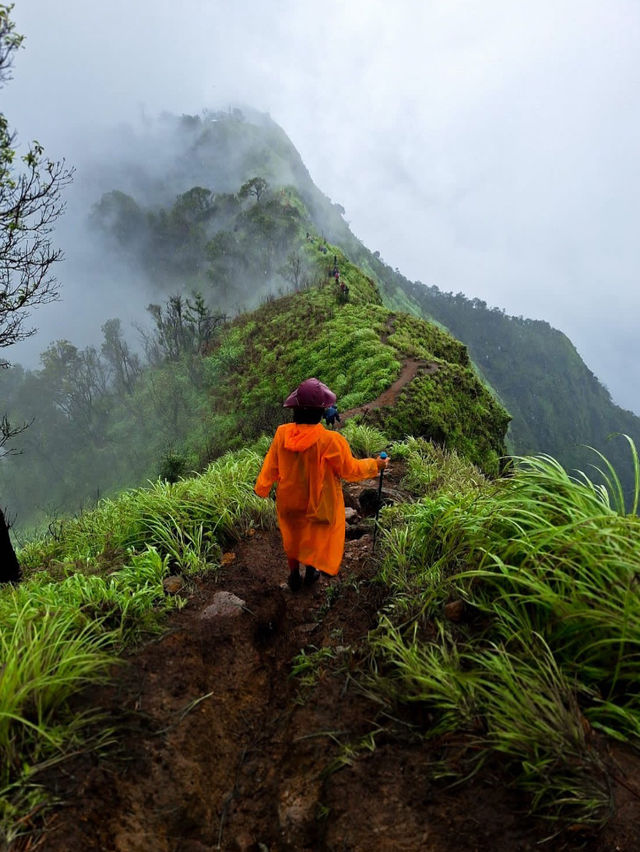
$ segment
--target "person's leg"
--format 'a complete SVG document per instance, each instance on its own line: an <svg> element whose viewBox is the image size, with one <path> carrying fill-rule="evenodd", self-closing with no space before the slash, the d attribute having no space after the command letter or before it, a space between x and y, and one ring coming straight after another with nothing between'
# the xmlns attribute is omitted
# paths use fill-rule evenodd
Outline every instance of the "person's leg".
<svg viewBox="0 0 640 852"><path fill-rule="evenodd" d="M287 581L290 589L295 592L301 588L302 580L300 573L300 568L298 560L288 557L289 576Z"/></svg>
<svg viewBox="0 0 640 852"><path fill-rule="evenodd" d="M319 579L320 573L316 568L310 565L306 566L305 574L304 583L308 586L313 584Z"/></svg>

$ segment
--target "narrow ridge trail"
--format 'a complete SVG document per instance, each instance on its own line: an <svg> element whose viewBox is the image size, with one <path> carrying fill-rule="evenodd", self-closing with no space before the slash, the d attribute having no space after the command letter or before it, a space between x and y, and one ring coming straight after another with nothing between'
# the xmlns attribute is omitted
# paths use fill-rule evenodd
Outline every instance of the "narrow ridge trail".
<svg viewBox="0 0 640 852"><path fill-rule="evenodd" d="M422 707L403 721L390 717L363 686L361 674L366 668L366 635L376 626L387 592L375 579L377 568L365 515L374 512L377 479L344 486L346 504L358 513L348 527L343 567L338 578L323 578L313 587L292 595L286 585L286 563L277 529L258 531L237 544L218 573L196 579L189 587L186 607L171 616L166 632L134 651L114 672L110 684L79 697L77 711L103 707L114 740L109 748L77 756L51 771L42 783L61 805L47 812L29 836L15 843L10 852L204 852L396 852L467 850L494 852L537 850L548 829L528 815L529 799L503 782L499 764L490 761L474 778L461 786L435 780L434 767L443 756L443 743L420 737ZM580 842L580 848L594 852L636 852L638 801L622 784L616 795L618 815L602 834ZM396 382L373 403L343 413L343 419L390 403L421 370L436 372L438 364L407 358ZM385 476L384 495L390 500L402 499L402 464L393 464ZM544 845L548 850L575 849L576 834Z"/></svg>
<svg viewBox="0 0 640 852"><path fill-rule="evenodd" d="M386 592L376 581L370 534L361 535L365 525L356 522L349 530L340 578L321 579L317 585L292 596L286 585L286 564L277 530L259 531L239 543L221 573L197 580L185 608L171 616L166 633L137 649L113 674L113 682L81 697L77 710L103 707L116 744L101 752L81 754L53 770L43 783L60 803L29 836L13 844L10 852L216 852L376 852L537 850L548 829L528 816L528 799L502 782L499 764L492 762L462 786L434 779L434 767L442 756L443 743L419 736L420 706L404 723L385 715L381 706L356 685L366 664L365 636L376 625ZM618 814L602 834L578 845L589 852L634 852L638 847L638 800L622 785L616 794ZM243 604L210 618L211 609L220 593L235 593ZM346 502L352 507L377 484L374 480L346 487ZM575 850L578 836L545 844L548 850ZM399 465L387 473L391 492L400 492ZM635 763L625 767L625 777L634 778ZM295 665L301 676L291 677Z"/></svg>

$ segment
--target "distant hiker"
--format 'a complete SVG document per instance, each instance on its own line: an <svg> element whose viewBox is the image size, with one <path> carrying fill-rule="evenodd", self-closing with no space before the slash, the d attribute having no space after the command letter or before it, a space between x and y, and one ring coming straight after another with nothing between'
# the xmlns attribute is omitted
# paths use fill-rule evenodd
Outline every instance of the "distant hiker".
<svg viewBox="0 0 640 852"><path fill-rule="evenodd" d="M358 460L353 457L346 439L337 432L329 431L320 423L324 410L336 403L336 395L315 377L304 381L285 400L284 407L293 408L293 422L278 427L255 485L255 492L262 497L267 497L273 484L277 483L276 506L283 545L288 560L289 572L288 585L292 591L299 591L303 581L300 572L300 563L306 566L304 583L309 586L317 580L320 572L330 575L338 574L344 550L345 530L345 509L340 479L355 481L376 477L379 471L387 467L389 459L373 458Z"/></svg>
<svg viewBox="0 0 640 852"><path fill-rule="evenodd" d="M340 422L340 417L337 406L334 404L325 410L324 415L325 422L332 430L336 421Z"/></svg>

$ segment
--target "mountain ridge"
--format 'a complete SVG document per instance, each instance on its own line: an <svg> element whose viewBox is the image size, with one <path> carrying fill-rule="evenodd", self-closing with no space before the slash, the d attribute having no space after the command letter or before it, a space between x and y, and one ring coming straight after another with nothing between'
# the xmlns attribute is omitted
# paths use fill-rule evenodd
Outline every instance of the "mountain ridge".
<svg viewBox="0 0 640 852"><path fill-rule="evenodd" d="M188 273L182 291L165 297L173 275L158 279L143 363L128 347L117 319L106 322L100 351L59 340L44 353L41 373L0 375L1 386L13 406L41 399L44 417L26 432L32 453L19 458L21 488L43 489L42 468L49 463L57 476L46 485L49 498L109 482L114 493L82 513L50 519L48 532L20 548L23 582L0 590L3 699L8 707L1 735L0 835L27 848L164 850L362 848L420 846L505 849L532 848L550 835L569 848L577 840L595 850L637 848L638 797L632 783L638 764L640 662L633 649L640 633L640 601L634 591L638 574L638 517L626 512L612 475L609 489L570 475L550 457L525 457L500 476L508 414L473 366L466 345L420 315L402 286L385 296L366 257L363 265L317 230L300 193L250 173L231 193L189 187L167 208L146 209L119 190L103 211L114 245L135 230L141 241L140 265L156 276L166 262ZM368 458L386 448L392 461L385 475L342 490L350 510L343 573L294 594L288 587L273 499L260 499L252 489L274 430L286 417L282 401L296 383L314 374L337 392L345 418L342 430L356 456ZM226 316L219 300L236 296L238 284L254 309ZM153 482L122 492L123 482L137 484L154 469ZM54 813L44 809L51 799L65 801Z"/></svg>

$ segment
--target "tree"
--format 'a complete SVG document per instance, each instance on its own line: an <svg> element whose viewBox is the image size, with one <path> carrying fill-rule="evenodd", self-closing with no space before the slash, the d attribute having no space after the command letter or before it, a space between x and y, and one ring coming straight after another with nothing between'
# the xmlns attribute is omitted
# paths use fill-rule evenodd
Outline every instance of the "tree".
<svg viewBox="0 0 640 852"><path fill-rule="evenodd" d="M141 330L148 362L153 365L158 366L164 363L177 361L183 357L199 356L203 353L226 321L226 315L220 312L212 313L205 303L201 293L194 293L192 299L179 294L170 297L165 305L150 304L147 309L154 321L155 332L150 334Z"/></svg>
<svg viewBox="0 0 640 852"><path fill-rule="evenodd" d="M293 285L294 290L299 291L305 271L304 262L299 252L290 252L285 263L280 270L282 277Z"/></svg>
<svg viewBox="0 0 640 852"><path fill-rule="evenodd" d="M56 300L58 293L58 284L51 272L52 265L61 258L60 250L53 248L49 239L53 225L64 209L60 191L72 180L72 170L66 167L64 161L54 162L45 157L43 147L35 140L22 158L22 171L16 171L14 162L16 158L15 137L4 114L0 112L0 349L8 347L32 335L36 330L26 325L30 308ZM13 6L0 4L0 88L10 79L13 57L22 44L23 37L15 32L15 26L10 16ZM0 583L17 579L7 566L17 565L4 514L0 510ZM0 434L0 456L4 453L3 446L24 427L13 428L4 417ZM8 367L8 361L0 359L0 367Z"/></svg>
<svg viewBox="0 0 640 852"><path fill-rule="evenodd" d="M29 308L55 300L58 295L58 284L51 272L52 265L61 258L61 251L52 247L49 238L53 225L64 209L60 190L71 181L72 171L66 167L64 161L54 162L45 157L42 146L36 140L21 158L24 165L23 171L15 173L14 162L16 156L15 135L9 129L6 117L0 113L0 348L8 347L35 333L35 329L26 327L25 323L29 316ZM9 16L12 6L0 6L0 86L9 79L13 52L22 44L22 37L14 34L14 25Z"/></svg>
<svg viewBox="0 0 640 852"><path fill-rule="evenodd" d="M148 239L147 217L132 197L121 191L115 190L103 195L98 203L93 206L90 217L90 223L116 239L119 244L124 247L134 246Z"/></svg>
<svg viewBox="0 0 640 852"><path fill-rule="evenodd" d="M66 340L58 340L49 346L41 356L43 367L42 375L58 409L81 429L82 433L94 438L102 433L101 427L106 413L105 409L107 392L107 369L94 347L87 347L82 351Z"/></svg>
<svg viewBox="0 0 640 852"><path fill-rule="evenodd" d="M269 185L265 179L260 177L254 177L242 185L238 194L240 198L246 198L251 195L255 196L257 203L260 203L261 196L267 191Z"/></svg>
<svg viewBox="0 0 640 852"><path fill-rule="evenodd" d="M118 395L130 395L133 391L135 383L141 371L141 366L139 356L132 352L123 337L120 320L116 318L105 321L102 327L104 338L101 348L101 353L108 363L112 373L113 385Z"/></svg>
<svg viewBox="0 0 640 852"><path fill-rule="evenodd" d="M196 185L186 192L178 196L173 208L174 213L180 215L187 221L194 223L205 221L211 217L214 211L213 203L214 197L211 191Z"/></svg>

